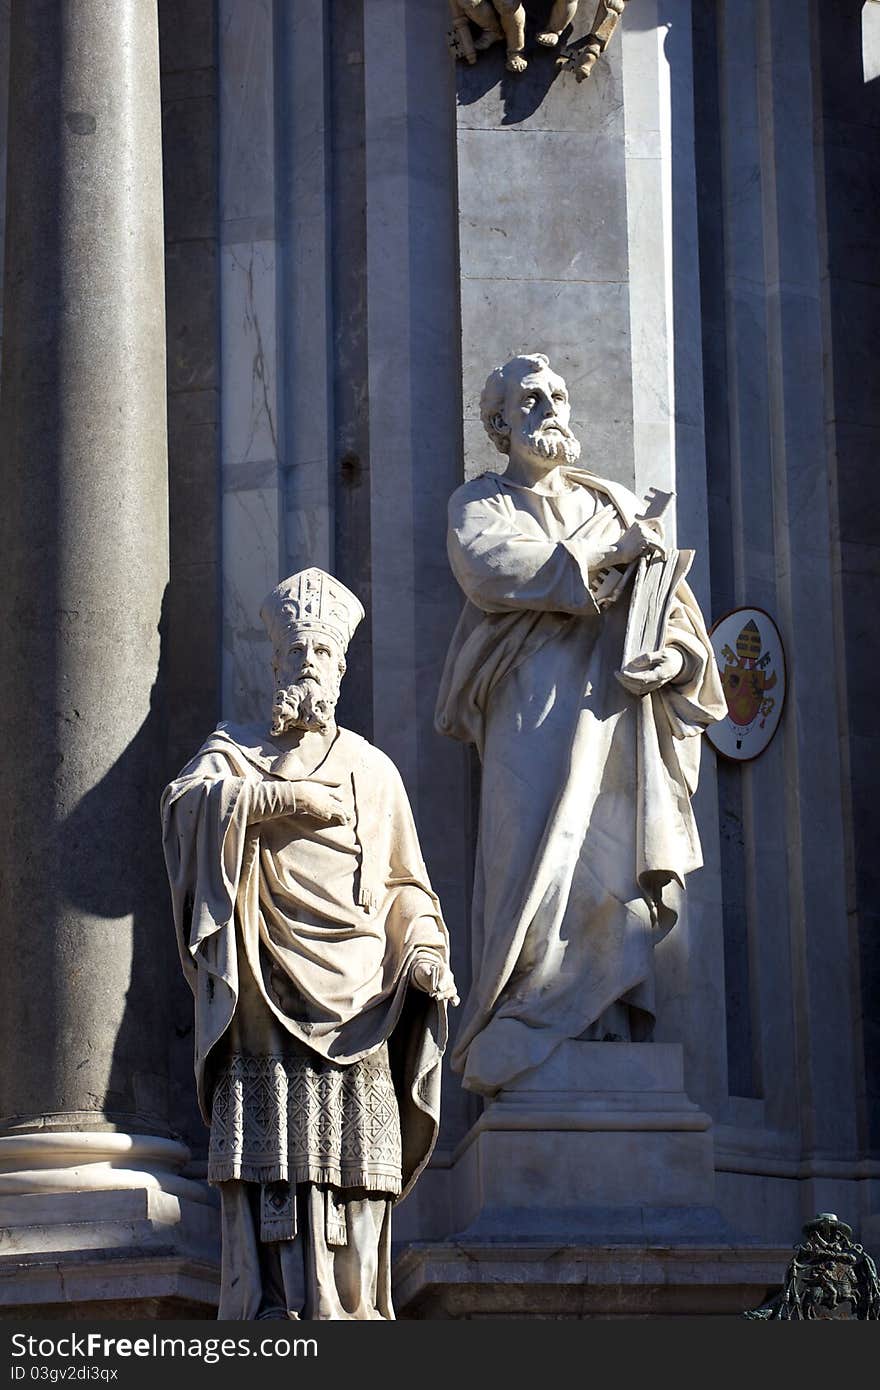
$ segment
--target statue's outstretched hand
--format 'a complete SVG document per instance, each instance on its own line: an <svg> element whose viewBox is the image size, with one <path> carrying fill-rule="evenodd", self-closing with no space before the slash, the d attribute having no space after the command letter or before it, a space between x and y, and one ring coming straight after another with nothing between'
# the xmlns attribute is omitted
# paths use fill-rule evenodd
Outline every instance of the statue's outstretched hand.
<svg viewBox="0 0 880 1390"><path fill-rule="evenodd" d="M289 817L305 817L327 824L346 824L350 819L338 790L323 785L304 782L293 782L281 779L258 783L252 790L249 820L254 823Z"/></svg>
<svg viewBox="0 0 880 1390"><path fill-rule="evenodd" d="M636 695L645 695L676 679L681 673L684 667L684 656L678 648L671 646L662 650L638 657L617 673L617 678L627 690Z"/></svg>
<svg viewBox="0 0 880 1390"><path fill-rule="evenodd" d="M460 1002L453 977L446 963L436 956L425 953L416 956L412 967L411 982L414 986L438 1000L448 1000L454 1008Z"/></svg>
<svg viewBox="0 0 880 1390"><path fill-rule="evenodd" d="M333 788L305 782L295 783L296 812L297 817L306 817L330 825L345 825L352 820L345 807L341 793Z"/></svg>

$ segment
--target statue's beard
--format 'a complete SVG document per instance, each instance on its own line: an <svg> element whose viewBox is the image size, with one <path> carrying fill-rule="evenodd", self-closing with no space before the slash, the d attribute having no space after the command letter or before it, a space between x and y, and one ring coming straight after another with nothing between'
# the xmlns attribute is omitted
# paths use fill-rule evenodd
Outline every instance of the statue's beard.
<svg viewBox="0 0 880 1390"><path fill-rule="evenodd" d="M580 443L569 428L560 424L550 430L539 430L525 436L525 443L528 450L537 461L546 462L574 464L578 461L581 451Z"/></svg>
<svg viewBox="0 0 880 1390"><path fill-rule="evenodd" d="M273 706L270 733L273 738L295 730L324 731L332 722L339 694L339 683L330 688L310 679L277 689Z"/></svg>

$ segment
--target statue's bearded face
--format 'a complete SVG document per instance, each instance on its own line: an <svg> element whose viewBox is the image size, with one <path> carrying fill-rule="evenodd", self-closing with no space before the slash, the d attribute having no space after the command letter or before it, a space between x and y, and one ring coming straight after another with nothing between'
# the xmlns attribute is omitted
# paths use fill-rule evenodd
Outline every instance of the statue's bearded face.
<svg viewBox="0 0 880 1390"><path fill-rule="evenodd" d="M564 380L546 367L540 367L509 383L505 404L505 420L510 429L510 454L551 468L561 463L575 464L580 455L580 444L569 427L570 405Z"/></svg>
<svg viewBox="0 0 880 1390"><path fill-rule="evenodd" d="M282 654L276 667L277 689L273 706L270 732L273 738L295 730L324 730L331 724L338 699L345 662L339 645L333 638L319 631L292 632L288 650Z"/></svg>

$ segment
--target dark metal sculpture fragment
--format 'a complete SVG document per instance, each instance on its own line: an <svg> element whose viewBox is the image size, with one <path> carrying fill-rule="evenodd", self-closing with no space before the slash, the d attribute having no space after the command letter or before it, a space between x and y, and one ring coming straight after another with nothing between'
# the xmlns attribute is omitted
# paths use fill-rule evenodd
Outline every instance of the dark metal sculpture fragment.
<svg viewBox="0 0 880 1390"><path fill-rule="evenodd" d="M821 1213L803 1227L801 1243L796 1247L781 1291L755 1310L747 1311L744 1316L751 1319L776 1320L880 1320L880 1283L874 1261L860 1245L852 1241L853 1229L832 1213Z"/></svg>

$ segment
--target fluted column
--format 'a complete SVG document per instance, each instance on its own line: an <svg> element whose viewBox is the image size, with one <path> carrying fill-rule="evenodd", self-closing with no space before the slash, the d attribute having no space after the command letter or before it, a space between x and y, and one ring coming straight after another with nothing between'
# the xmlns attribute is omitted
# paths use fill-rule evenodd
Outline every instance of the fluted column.
<svg viewBox="0 0 880 1390"><path fill-rule="evenodd" d="M0 671L1 797L6 827L0 841L0 1057L0 1131L110 1129L162 1134L166 1107L165 1024L168 919L157 830L157 784L161 776L160 617L168 570L162 183L156 0L13 0L11 25L5 345L3 368L0 630L5 651Z"/></svg>

